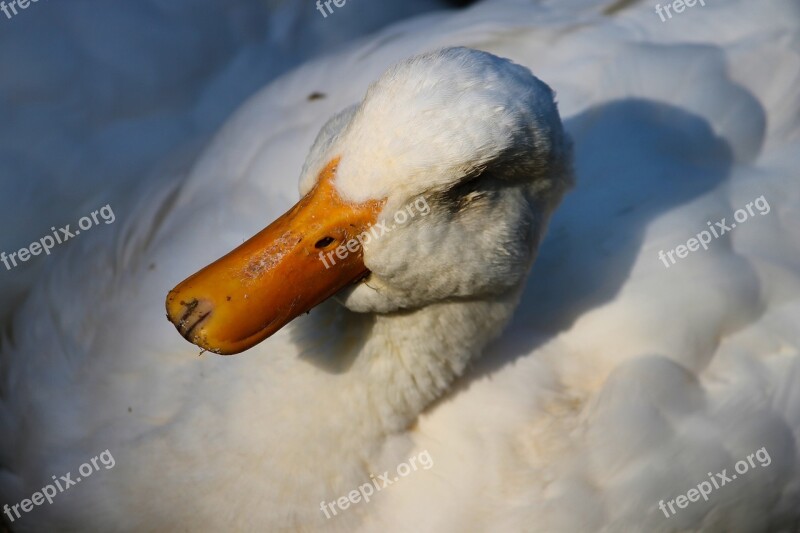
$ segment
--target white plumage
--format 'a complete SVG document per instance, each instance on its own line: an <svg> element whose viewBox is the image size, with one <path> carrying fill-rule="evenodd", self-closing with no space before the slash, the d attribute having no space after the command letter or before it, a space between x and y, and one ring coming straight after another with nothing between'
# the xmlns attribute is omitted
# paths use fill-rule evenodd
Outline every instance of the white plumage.
<svg viewBox="0 0 800 533"><path fill-rule="evenodd" d="M457 15L432 15L397 25L354 48L307 64L265 88L233 116L185 177L141 185L145 193L108 232L84 236L55 258L15 316L12 331L3 343L0 373L0 496L14 503L108 447L117 464L14 524L20 531L67 526L96 530L256 530L285 528L375 531L792 531L798 527L798 433L800 426L798 307L797 163L798 9L792 2L711 4L663 24L646 4L576 8L497 1L483 3ZM446 388L447 377L430 374L431 382L404 383L394 364L425 369L424 355L470 354L511 310L510 301L435 304L410 315L386 319L368 314L340 314L340 303L329 302L241 357L200 359L162 316L163 296L182 277L237 245L296 200L294 180L320 127L328 118L362 97L368 85L393 63L444 45L470 45L524 64L557 91L561 114L574 141L577 184L556 213L510 325L407 430L417 410ZM417 147L390 167L405 171L353 183L352 195L393 191L416 195L415 185L466 169L451 138ZM403 139L433 139L437 130L405 121L409 107L379 107L383 124L368 121L379 115L361 111L365 132L387 130L379 136L343 130L352 161L385 160ZM331 500L424 449L435 463L329 521L319 512L319 500ZM764 446L772 461L668 518L656 507ZM763 194L772 208L667 269L657 257ZM461 246L431 250L430 287L454 272L482 272L490 255L472 254L479 243L466 218L453 230ZM401 270L427 266L391 234L366 253L368 266L387 269L386 289ZM341 299L362 312L395 305L357 288ZM498 195L492 223L479 227L489 233L520 206ZM396 330L408 333L397 360L380 360L387 341ZM404 286L402 307L414 306L425 285ZM332 356L351 353L360 338L374 358L339 359ZM311 175L336 140L313 151L306 170ZM434 63L422 80L453 80L453 72L437 71ZM325 86L327 98L308 102L309 89ZM497 143L502 123L479 129ZM366 167L352 164L349 176L365 175ZM471 123L459 107L454 124ZM442 127L440 135L456 135L459 128ZM413 174L424 163L436 172Z"/></svg>

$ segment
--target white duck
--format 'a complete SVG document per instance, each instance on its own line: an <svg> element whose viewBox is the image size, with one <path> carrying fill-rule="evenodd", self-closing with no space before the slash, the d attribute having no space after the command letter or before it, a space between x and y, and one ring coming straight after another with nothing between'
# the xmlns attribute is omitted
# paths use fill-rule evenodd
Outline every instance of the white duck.
<svg viewBox="0 0 800 533"><path fill-rule="evenodd" d="M92 396L103 380L120 400L152 378L163 383L141 410L140 421L118 420L119 426L98 428L116 455L117 469L95 489L113 497L113 506L77 511L64 503L29 519L39 527L55 527L59 518L77 526L200 530L213 527L287 529L329 526L318 505L348 492L376 471L388 436L406 431L423 409L442 394L511 316L549 216L571 182L569 149L550 89L524 68L481 51L457 48L412 58L390 70L370 88L362 104L334 117L322 130L307 160L300 185L305 199L256 238L170 293L169 315L187 337L213 351L242 352L336 292L342 304L330 303L253 351L247 359L214 362L214 371L192 360L194 378L173 373L187 362L182 355L153 362L151 377L130 371L144 363L117 359L100 374L72 377L64 367L61 375ZM398 227L390 220L363 249L327 268L318 257L416 201L417 217ZM206 492L202 505L190 484L204 478L221 485ZM340 518L336 527L350 529L361 522L367 507ZM12 380L7 394L14 401L25 397L26 383ZM126 502L145 511L132 524ZM124 287L111 298L126 300ZM87 404L72 400L66 410ZM49 438L65 439L60 429Z"/></svg>
<svg viewBox="0 0 800 533"><path fill-rule="evenodd" d="M798 191L787 171L795 160L796 54L771 35L797 39L792 5L775 2L768 9L741 2L705 7L698 17L662 25L648 7L609 10L609 18L496 2L444 21L438 16L398 26L358 49L310 65L269 87L233 118L175 196L168 189L141 202L110 248L92 239L78 241L32 293L2 349L0 416L2 462L9 470L0 474L2 501L26 498L53 475L71 470L108 447L117 463L12 525L22 531L55 524L92 529L314 529L422 531L557 531L792 530L797 498L798 366L796 236L791 231ZM487 347L461 387L432 405L406 430L405 421L443 381L407 381L410 361L452 336L469 352L509 308L501 299L441 303L389 318L380 313L350 313L331 300L239 357L196 359L155 309L181 277L238 244L270 214L286 209L289 180L268 180L293 169L323 113L351 100L387 64L420 50L463 41L517 59L557 87L575 141L579 184L556 216L530 284L506 334ZM668 271L655 258L659 249L671 247L760 194L768 194L774 210ZM666 519L657 506L764 445L773 462ZM435 463L329 520L320 509L320 501L331 501L425 449ZM396 359L367 358L394 320L407 322L424 315L440 321L416 348ZM433 205L430 213L366 246L366 267L383 251L387 268L414 255L410 272L418 272L418 254L389 252L438 222L445 211ZM343 306L386 304L367 297L395 286L368 282L342 296ZM473 329L446 322L464 305L472 314L489 307L496 312ZM488 242L463 240L454 257L435 250L437 258L470 271L464 254ZM324 143L312 152L304 175L315 179L329 161ZM355 202L386 199L386 193L364 187L348 192ZM328 86L329 100L305 102L309 87ZM434 270L409 292L422 292L447 271ZM391 139L430 139L430 129L422 127ZM510 190L506 183L474 204L477 209ZM383 382L353 382L356 371L382 375ZM450 220L467 225L471 201ZM717 46L686 46L691 35L715 42ZM386 411L375 400L400 387ZM353 155L380 141L377 136L351 147ZM416 330L408 326L398 343L413 341ZM435 365L458 344L433 354ZM394 106L382 112L401 114L409 110ZM363 351L344 361L334 355ZM781 20L779 31L763 22ZM482 224L482 232L504 227Z"/></svg>

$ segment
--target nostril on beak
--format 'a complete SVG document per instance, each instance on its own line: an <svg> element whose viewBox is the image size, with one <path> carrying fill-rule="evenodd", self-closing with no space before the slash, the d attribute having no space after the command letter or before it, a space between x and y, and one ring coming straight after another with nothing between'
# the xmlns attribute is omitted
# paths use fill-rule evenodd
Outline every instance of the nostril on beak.
<svg viewBox="0 0 800 533"><path fill-rule="evenodd" d="M188 301L180 301L182 313L180 317L176 322L172 316L170 318L182 336L191 342L190 335L210 317L213 311L213 304L207 300L192 299Z"/></svg>

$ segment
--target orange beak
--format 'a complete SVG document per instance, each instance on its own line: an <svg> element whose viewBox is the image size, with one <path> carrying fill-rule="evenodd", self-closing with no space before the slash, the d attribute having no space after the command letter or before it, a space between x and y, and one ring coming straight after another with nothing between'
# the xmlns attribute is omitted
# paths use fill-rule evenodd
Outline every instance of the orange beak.
<svg viewBox="0 0 800 533"><path fill-rule="evenodd" d="M354 204L348 203L339 196L333 184L338 163L336 158L324 170L314 188L286 213L256 235L228 254L186 279L169 292L166 301L167 317L186 339L206 350L221 354L234 354L247 350L270 336L292 320L368 274L358 237L375 223L385 200Z"/></svg>

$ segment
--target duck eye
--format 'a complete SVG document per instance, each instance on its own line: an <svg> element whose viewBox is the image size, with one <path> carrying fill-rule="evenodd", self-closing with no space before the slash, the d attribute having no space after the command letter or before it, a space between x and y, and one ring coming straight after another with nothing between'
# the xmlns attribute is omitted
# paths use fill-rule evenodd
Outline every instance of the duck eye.
<svg viewBox="0 0 800 533"><path fill-rule="evenodd" d="M323 238L316 242L315 247L316 248L323 248L327 246L333 242L334 238L327 236Z"/></svg>

